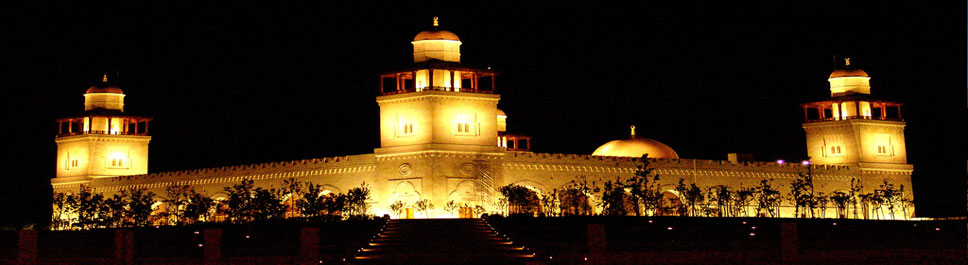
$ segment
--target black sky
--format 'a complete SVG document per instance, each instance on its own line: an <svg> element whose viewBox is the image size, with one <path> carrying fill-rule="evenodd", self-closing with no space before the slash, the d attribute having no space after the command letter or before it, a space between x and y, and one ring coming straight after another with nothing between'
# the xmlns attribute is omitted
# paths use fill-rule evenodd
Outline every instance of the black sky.
<svg viewBox="0 0 968 265"><path fill-rule="evenodd" d="M0 222L21 222L44 219L55 158L56 118L83 110L83 91L106 73L120 73L120 86L126 93L126 112L152 116L149 172L155 172L367 153L379 145L376 74L401 68L412 62L410 42L415 34L430 27L431 16L440 16L442 27L460 35L463 63L472 66L491 67L498 71L499 107L508 112L509 131L533 135L533 151L587 154L609 140L626 137L629 124L636 124L640 136L657 139L674 148L683 158L724 159L729 152L752 153L760 161L805 159L805 145L800 104L830 96L826 78L833 69L833 56L848 57L872 76L872 95L903 102L909 162L915 165L914 188L920 216L965 216L966 23L964 2L950 7L927 1L886 6L756 5L599 5L493 4L481 1L465 7L447 1L445 9L423 2L345 6L322 1L307 4L195 3L187 4L101 5L67 7L54 5L15 6L4 11L0 51L3 78L5 159L3 202L13 213Z"/></svg>

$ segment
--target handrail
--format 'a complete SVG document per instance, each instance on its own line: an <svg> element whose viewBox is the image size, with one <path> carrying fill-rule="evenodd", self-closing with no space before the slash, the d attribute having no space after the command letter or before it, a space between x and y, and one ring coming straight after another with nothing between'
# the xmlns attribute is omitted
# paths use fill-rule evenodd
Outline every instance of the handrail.
<svg viewBox="0 0 968 265"><path fill-rule="evenodd" d="M429 86L427 87L420 88L420 91L443 91L450 92L473 93L491 94L494 92L491 90L483 90L468 88L459 88L459 91L455 91L455 89L451 87L435 86ZM416 88L412 88L408 89L389 91L381 91L381 95L390 95L407 93L418 92Z"/></svg>
<svg viewBox="0 0 968 265"><path fill-rule="evenodd" d="M903 119L899 118L880 117L864 116L846 116L842 117L833 117L821 119L809 119L804 122L821 122L825 121L848 120L855 120L859 119L868 120L874 120L897 121L904 121Z"/></svg>
<svg viewBox="0 0 968 265"><path fill-rule="evenodd" d="M147 136L150 134L146 133L137 133L129 131L130 132L122 132L108 133L107 131L99 130L91 130L93 131L88 131L74 132L58 134L57 137L62 137L78 135L96 134L101 135L130 135L143 136Z"/></svg>

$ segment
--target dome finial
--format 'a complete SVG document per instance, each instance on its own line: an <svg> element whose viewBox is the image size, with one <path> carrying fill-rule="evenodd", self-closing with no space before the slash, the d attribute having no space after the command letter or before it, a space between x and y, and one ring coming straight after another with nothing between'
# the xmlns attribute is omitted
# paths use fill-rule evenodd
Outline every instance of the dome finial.
<svg viewBox="0 0 968 265"><path fill-rule="evenodd" d="M845 66L850 66L850 59L849 57L844 59L845 61Z"/></svg>
<svg viewBox="0 0 968 265"><path fill-rule="evenodd" d="M631 125L630 127L631 131L631 137L634 138L635 136L635 131L636 127L635 125Z"/></svg>
<svg viewBox="0 0 968 265"><path fill-rule="evenodd" d="M439 18L435 16L434 18L433 16L433 25L434 27L438 27L439 25Z"/></svg>
<svg viewBox="0 0 968 265"><path fill-rule="evenodd" d="M108 80L107 76L105 73L102 78L102 82L106 83Z"/></svg>

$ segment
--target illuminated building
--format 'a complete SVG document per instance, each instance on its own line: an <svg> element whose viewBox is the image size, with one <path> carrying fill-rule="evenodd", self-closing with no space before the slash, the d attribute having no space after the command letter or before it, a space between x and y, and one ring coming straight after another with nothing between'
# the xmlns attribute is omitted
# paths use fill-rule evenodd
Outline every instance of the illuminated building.
<svg viewBox="0 0 968 265"><path fill-rule="evenodd" d="M58 138L58 173L51 183L57 192L75 190L82 184L91 185L96 191L111 194L126 188L147 188L160 195L170 185L190 185L218 199L225 199L222 189L248 178L260 186L281 186L283 180L292 178L324 185L331 192L342 192L365 183L370 186L372 213L380 215L389 213L389 205L397 201L408 203L428 198L436 207L431 216L451 216L440 208L449 201L482 206L493 211L498 187L513 184L525 186L544 194L567 185L581 175L592 181L631 177L638 168L642 154L649 153L652 166L661 177L666 197L678 196L673 186L679 179L705 187L723 185L734 188L754 186L764 179L773 179L785 197L791 180L801 173L812 172L817 192L831 193L850 189L852 179L861 180L867 193L885 181L908 187L904 195L911 199L910 178L913 167L907 164L899 103L877 100L870 97L869 77L861 70L848 68L835 71L829 78L832 96L829 100L802 105L806 116L807 148L814 164L686 159L661 142L635 136L634 126L630 138L605 143L592 154L552 154L530 152L530 137L508 133L505 113L497 108L501 96L494 93L496 74L490 70L464 66L460 61L460 39L452 32L438 29L435 22L435 29L421 32L412 40L414 64L409 68L380 74L380 92L376 100L380 110L380 145L373 153L291 161L147 174L147 118L121 116L124 94L116 87L94 87L85 95L86 116L60 120L62 129ZM793 216L793 208L785 201L780 215Z"/></svg>

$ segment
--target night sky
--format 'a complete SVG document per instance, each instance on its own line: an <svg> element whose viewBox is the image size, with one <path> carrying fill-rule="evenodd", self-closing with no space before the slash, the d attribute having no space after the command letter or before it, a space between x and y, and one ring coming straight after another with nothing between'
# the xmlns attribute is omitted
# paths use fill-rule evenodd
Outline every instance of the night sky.
<svg viewBox="0 0 968 265"><path fill-rule="evenodd" d="M186 4L60 6L56 5L12 6L0 12L3 111L4 160L1 223L44 222L49 212L49 179L55 175L55 119L83 111L83 92L106 72L126 92L126 114L152 116L149 172L156 172L369 153L379 145L377 93L380 73L408 67L412 62L412 37L431 26L431 17L440 16L441 28L453 31L462 39L462 64L473 67L490 67L499 72L497 90L503 98L498 106L508 114L508 131L533 136L532 149L536 152L590 154L599 144L628 136L628 126L635 123L639 136L656 139L675 149L682 158L725 159L728 152L749 153L761 161L805 159L806 155L801 103L829 98L828 75L845 56L872 76L872 96L904 102L908 159L915 166L914 187L919 216L965 216L966 167L966 9L963 2L947 7L931 1L885 6L721 6L597 5L494 4L479 1L468 7L445 1L447 9L423 2L361 6L335 5L322 0L311 4L273 5L197 1Z"/></svg>

